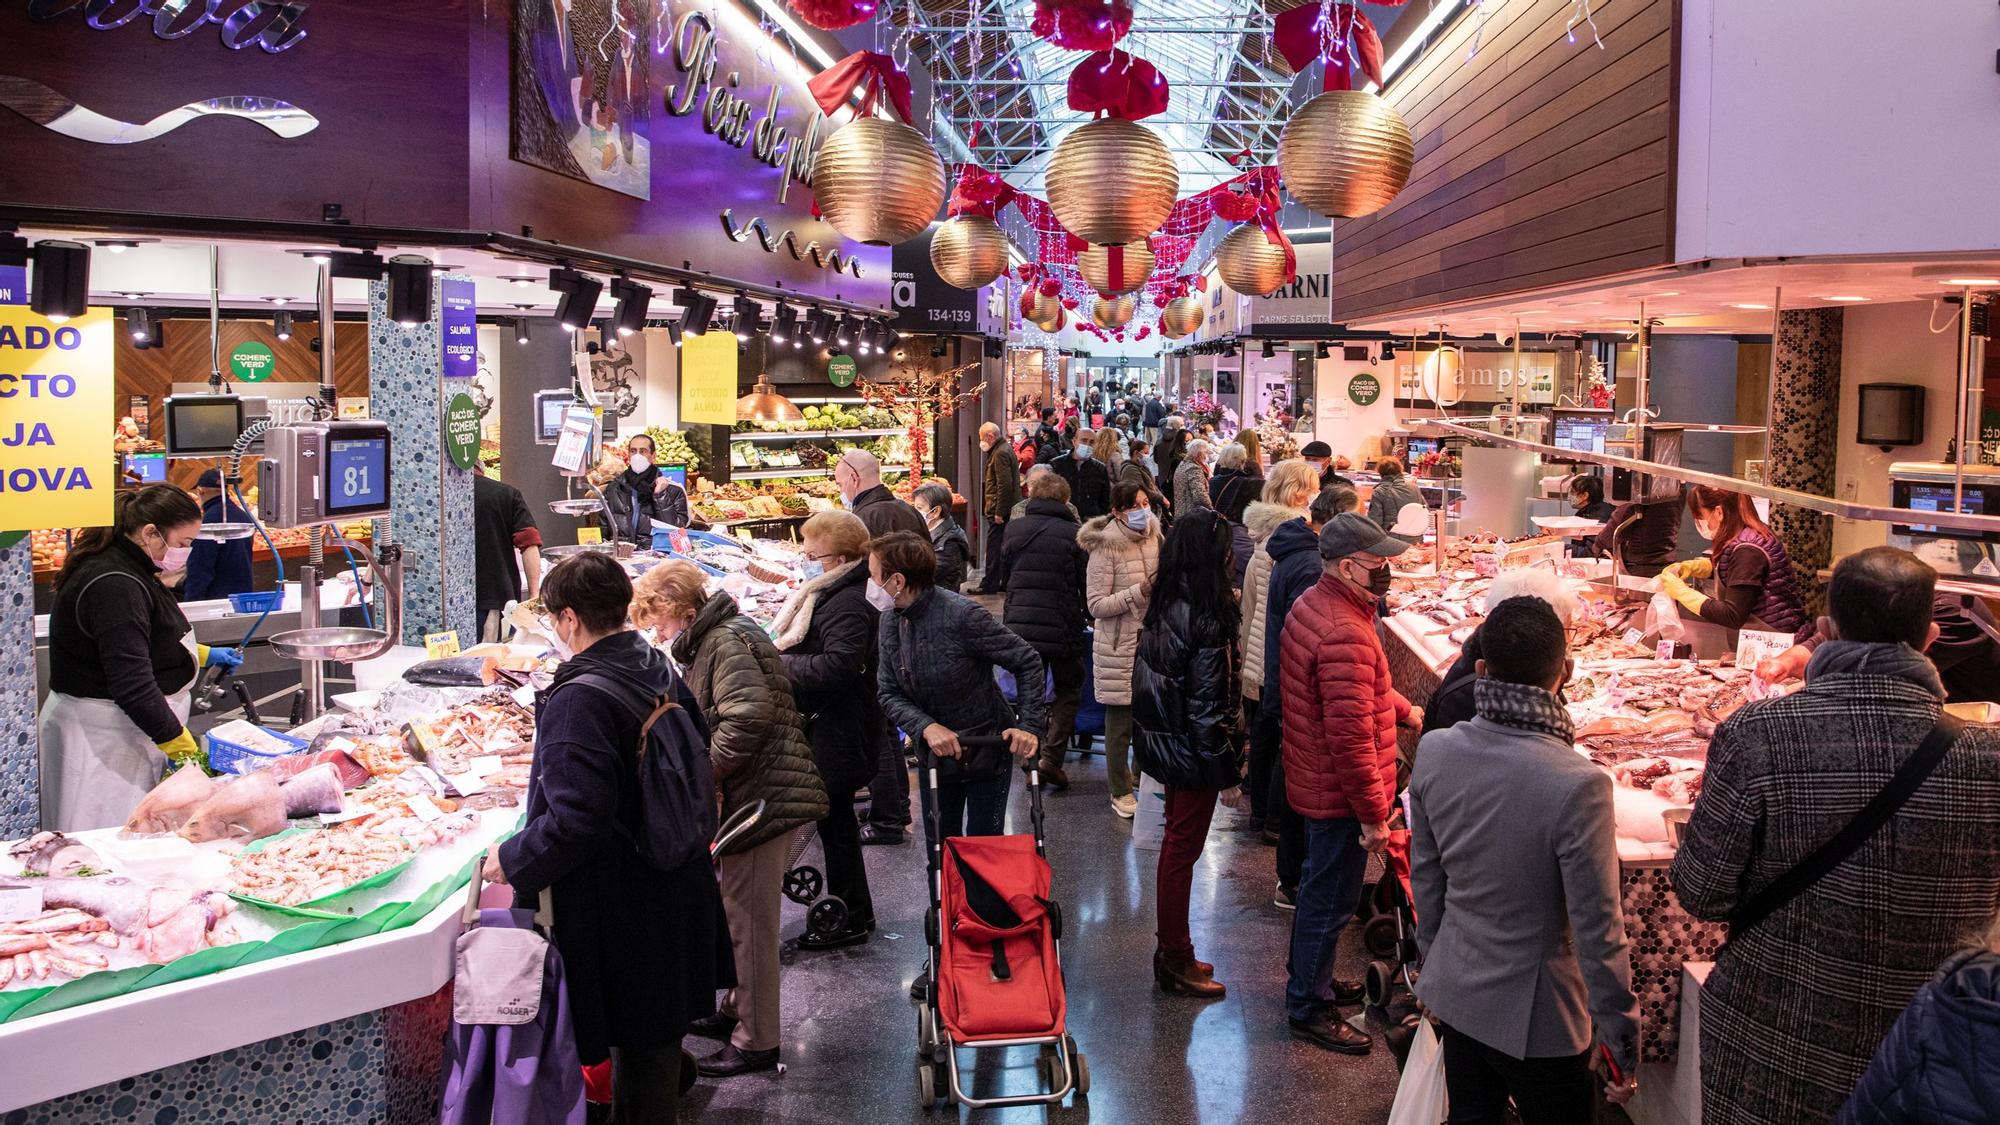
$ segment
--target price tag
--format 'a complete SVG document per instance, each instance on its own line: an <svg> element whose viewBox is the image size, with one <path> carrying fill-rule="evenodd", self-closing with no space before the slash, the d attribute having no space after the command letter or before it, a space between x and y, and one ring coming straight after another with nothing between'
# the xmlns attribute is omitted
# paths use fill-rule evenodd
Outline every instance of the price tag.
<svg viewBox="0 0 2000 1125"><path fill-rule="evenodd" d="M27 885L0 887L0 922L27 921L38 917L44 912L42 888L31 883Z"/></svg>
<svg viewBox="0 0 2000 1125"><path fill-rule="evenodd" d="M501 756L495 755L481 755L471 758L468 764L467 773L476 778L483 780L501 772L504 767Z"/></svg>
<svg viewBox="0 0 2000 1125"><path fill-rule="evenodd" d="M466 797L483 791L488 787L484 780L468 772L459 774L441 774L444 779L459 796Z"/></svg>
<svg viewBox="0 0 2000 1125"><path fill-rule="evenodd" d="M344 736L336 736L329 740L324 748L344 752L350 752L357 749L357 744Z"/></svg>
<svg viewBox="0 0 2000 1125"><path fill-rule="evenodd" d="M522 685L512 693L514 700L522 706L531 708L535 705L536 693L533 687L529 685Z"/></svg>
<svg viewBox="0 0 2000 1125"><path fill-rule="evenodd" d="M755 542L755 538L752 534L749 529L742 527L737 527L734 532L735 536L742 542L747 544Z"/></svg>
<svg viewBox="0 0 2000 1125"><path fill-rule="evenodd" d="M438 819L444 815L442 810L428 797L421 794L412 794L405 801L413 814L419 820L427 823Z"/></svg>
<svg viewBox="0 0 2000 1125"><path fill-rule="evenodd" d="M577 541L579 545L594 545L602 542L602 528L591 526L577 528Z"/></svg>
<svg viewBox="0 0 2000 1125"><path fill-rule="evenodd" d="M1666 661L1674 659L1675 642L1663 638L1657 644L1655 651L1655 660Z"/></svg>
<svg viewBox="0 0 2000 1125"><path fill-rule="evenodd" d="M461 650L458 635L454 629L441 632L425 634L425 646L427 658L433 660L447 659L458 656Z"/></svg>
<svg viewBox="0 0 2000 1125"><path fill-rule="evenodd" d="M686 530L681 528L672 528L669 532L670 543L673 551L680 554L686 555L692 552L692 542Z"/></svg>
<svg viewBox="0 0 2000 1125"><path fill-rule="evenodd" d="M333 813L320 813L318 819L324 825L332 825L369 816L376 810L364 806Z"/></svg>
<svg viewBox="0 0 2000 1125"><path fill-rule="evenodd" d="M1623 640L1628 644L1635 646L1643 646L1644 633L1641 629L1635 628L1628 628L1623 635Z"/></svg>
<svg viewBox="0 0 2000 1125"><path fill-rule="evenodd" d="M1752 630L1745 629L1739 632L1739 640L1735 658L1736 666L1740 668L1753 668L1762 660L1780 655L1793 646L1793 634L1778 631Z"/></svg>

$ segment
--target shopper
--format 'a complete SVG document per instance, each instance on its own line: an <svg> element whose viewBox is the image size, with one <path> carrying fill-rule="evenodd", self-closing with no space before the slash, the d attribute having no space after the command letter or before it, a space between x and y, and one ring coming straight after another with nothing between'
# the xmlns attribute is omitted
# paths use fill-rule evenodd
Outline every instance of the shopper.
<svg viewBox="0 0 2000 1125"><path fill-rule="evenodd" d="M1182 427L1180 416L1170 415L1165 421L1161 438L1154 445L1153 455L1156 462L1156 471L1159 487L1171 500L1175 499L1175 483L1177 474L1186 451L1190 436Z"/></svg>
<svg viewBox="0 0 2000 1125"><path fill-rule="evenodd" d="M1424 709L1423 733L1449 728L1474 718L1477 712L1475 689L1479 681L1478 664L1484 656L1484 622L1466 640L1457 659L1444 674ZM1550 605L1566 629L1575 615L1576 599L1565 580L1549 569L1538 567L1521 567L1503 571L1493 579L1483 604L1486 613L1514 597L1535 597Z"/></svg>
<svg viewBox="0 0 2000 1125"><path fill-rule="evenodd" d="M574 654L562 664L537 706L534 757L522 829L490 852L483 871L487 880L512 884L517 908L533 909L548 890L553 908L552 938L563 959L569 1015L583 1063L613 1060L613 1121L675 1122L684 1029L714 1014L716 992L736 983L716 873L704 847L670 870L645 860L634 844L647 818L664 814L646 802L638 781L640 730L660 698L694 711L698 703L661 653L626 625L633 585L615 559L590 552L562 562L548 574L541 594L556 635ZM682 741L671 722L653 724L646 752L668 753L698 772L710 768L703 746Z"/></svg>
<svg viewBox="0 0 2000 1125"><path fill-rule="evenodd" d="M948 487L934 483L920 486L913 492L912 505L926 524L928 534L938 555L938 584L956 591L965 583L969 556L969 546L965 532L951 515L952 493Z"/></svg>
<svg viewBox="0 0 2000 1125"><path fill-rule="evenodd" d="M654 521L676 527L688 527L691 519L690 506L684 489L665 477L656 461L656 449L653 438L641 432L626 441L627 467L602 488L606 509L604 518L605 528L612 538L650 547Z"/></svg>
<svg viewBox="0 0 2000 1125"><path fill-rule="evenodd" d="M1395 528L1400 521L1404 510L1411 505L1427 507L1422 492L1405 477L1402 464L1395 457L1381 459L1376 466L1380 480L1371 494L1367 512L1369 517L1386 530ZM1398 534L1391 530L1391 534L1407 543L1421 542L1422 534Z"/></svg>
<svg viewBox="0 0 2000 1125"><path fill-rule="evenodd" d="M1032 646L1049 672L1053 693L1046 734L1042 741L1040 765L1044 782L1059 790L1069 785L1063 765L1082 695L1087 614L1084 602L1086 554L1078 542L1079 523L1076 512L1068 506L1068 485L1055 472L1038 472L1029 477L1025 514L1010 525L1003 550L1010 577L1001 620ZM1043 681L1017 683L1022 697L1042 694Z"/></svg>
<svg viewBox="0 0 2000 1125"><path fill-rule="evenodd" d="M180 592L182 602L216 599L250 592L252 588L252 536L220 541L197 537L188 556ZM221 469L210 468L197 479L196 498L201 507L203 525L250 523L252 515L234 499L224 497Z"/></svg>
<svg viewBox="0 0 2000 1125"><path fill-rule="evenodd" d="M1104 707L1106 768L1112 809L1119 816L1130 820L1138 809L1129 762L1133 736L1132 687L1133 663L1159 560L1162 531L1146 493L1131 482L1121 482L1112 489L1112 513L1086 523L1078 533L1078 543L1087 554L1086 593L1089 613L1095 620L1092 648L1093 682L1096 701Z"/></svg>
<svg viewBox="0 0 2000 1125"><path fill-rule="evenodd" d="M1141 411L1140 422L1146 442L1150 445L1157 445L1162 437L1162 429L1166 416L1165 404L1155 389L1149 387L1144 396Z"/></svg>
<svg viewBox="0 0 2000 1125"><path fill-rule="evenodd" d="M1110 512L1111 474L1109 464L1096 458L1095 432L1086 430L1079 433L1067 456L1058 459L1051 467L1069 486L1072 504L1081 520L1095 519Z"/></svg>
<svg viewBox="0 0 2000 1125"><path fill-rule="evenodd" d="M1607 521L1613 513L1613 507L1604 500L1604 483L1602 477L1594 474L1581 473L1571 478L1568 488L1568 495L1576 517L1600 523Z"/></svg>
<svg viewBox="0 0 2000 1125"><path fill-rule="evenodd" d="M1597 557L1616 558L1620 571L1635 577L1650 578L1659 575L1675 558L1681 519L1681 497L1677 494L1663 499L1622 503L1615 508L1594 543Z"/></svg>
<svg viewBox="0 0 2000 1125"><path fill-rule="evenodd" d="M1124 482L1133 484L1146 492L1155 519L1163 519L1167 508L1166 498L1158 487L1157 468L1151 457L1151 448L1144 440L1133 439L1128 445L1126 458L1118 464L1115 482Z"/></svg>
<svg viewBox="0 0 2000 1125"><path fill-rule="evenodd" d="M1347 1055L1367 1053L1371 1040L1329 1013L1336 1001L1356 999L1356 993L1334 987L1334 952L1338 936L1357 906L1366 855L1384 846L1396 791L1397 727L1420 727L1423 714L1396 690L1376 629L1377 605L1389 582L1389 560L1408 548L1358 512L1334 516L1318 536L1325 576L1293 606L1280 631L1280 685L1283 697L1283 751L1290 804L1304 822L1306 849L1294 913L1286 1005L1293 1036Z"/></svg>
<svg viewBox="0 0 2000 1125"><path fill-rule="evenodd" d="M1212 471L1206 483L1211 500L1210 507L1221 512L1224 496L1236 480L1243 475L1247 452L1234 443L1222 444L1211 442L1212 460ZM1224 518L1229 518L1225 511Z"/></svg>
<svg viewBox="0 0 2000 1125"><path fill-rule="evenodd" d="M1565 623L1546 600L1522 595L1492 603L1482 628L1488 641L1476 685L1478 715L1465 723L1426 735L1410 781L1412 845L1411 878L1424 969L1415 986L1419 999L1439 1022L1452 1120L1499 1123L1511 1098L1523 1122L1587 1122L1593 1119L1592 1042L1602 1043L1622 1079L1606 1086L1608 1100L1622 1105L1636 1088L1639 1014L1623 921L1611 777L1575 751L1572 721L1559 692L1571 673Z"/></svg>
<svg viewBox="0 0 2000 1125"><path fill-rule="evenodd" d="M854 805L854 793L875 774L889 730L874 691L878 665L879 612L866 599L868 530L852 513L828 511L814 514L800 527L808 568L820 571L794 591L770 628L811 747L813 762L827 790L827 813L820 819L818 835L825 855L826 890L847 906L847 923L842 930L816 935L811 930L797 941L802 950L830 949L864 942L876 926Z"/></svg>
<svg viewBox="0 0 2000 1125"><path fill-rule="evenodd" d="M1334 460L1331 448L1325 441L1314 440L1306 443L1301 450L1301 456L1320 470L1320 484L1322 488L1338 485L1351 485L1350 481L1344 477L1333 467Z"/></svg>
<svg viewBox="0 0 2000 1125"><path fill-rule="evenodd" d="M1877 546L1839 561L1826 590L1837 637L1814 652L1801 691L1748 705L1721 723L1710 743L1704 786L1670 872L1675 892L1691 915L1730 923L1730 935L1701 994L1701 1094L1708 1121L1778 1123L1830 1121L1899 1013L1963 936L1986 924L2000 904L2000 733L1989 727L1940 728L1942 684L1921 651L1936 633L1930 617L1936 573L1908 552ZM1857 821L1858 846L1827 865L1804 862ZM1924 773L1913 791L1892 793L1886 806L1874 802L1913 760ZM1862 818L1872 804L1882 816Z"/></svg>
<svg viewBox="0 0 2000 1125"><path fill-rule="evenodd" d="M851 449L842 454L834 466L833 477L844 506L862 520L873 538L895 531L905 531L928 536L928 529L913 507L895 496L881 481L881 462L876 456L863 450Z"/></svg>
<svg viewBox="0 0 2000 1125"><path fill-rule="evenodd" d="M536 521L519 489L486 476L483 466L475 464L474 491L475 606L481 642L498 642L508 634L503 614L508 603L536 597L540 587L542 564L541 552L542 540Z"/></svg>
<svg viewBox="0 0 2000 1125"><path fill-rule="evenodd" d="M1765 628L1805 636L1810 626L1785 546L1757 514L1748 495L1709 486L1694 486L1688 489L1686 504L1699 535L1713 544L1707 555L1672 564L1660 576L1661 588L1690 614L1727 629L1741 629L1760 621ZM1707 595L1689 585L1690 580L1713 579Z"/></svg>
<svg viewBox="0 0 2000 1125"><path fill-rule="evenodd" d="M1208 485L1209 464L1213 457L1213 448L1206 440L1196 439L1186 445L1185 454L1173 476L1173 505L1176 519L1191 514L1198 509L1209 509L1213 507Z"/></svg>
<svg viewBox="0 0 2000 1125"><path fill-rule="evenodd" d="M1034 756L1047 713L1039 691L1020 691L1017 705L1010 705L995 683L994 670L1006 669L1019 685L1042 683L1045 669L1033 648L971 599L934 586L935 555L927 542L917 536L894 532L869 543L869 600L881 611L878 695L892 725L905 732L919 749L919 769L941 765L936 815L942 836L1001 834L1011 777L1004 755L977 748L968 756L958 737L1003 735L1013 757L1024 761ZM926 810L925 831L932 847L929 789L921 786Z"/></svg>
<svg viewBox="0 0 2000 1125"><path fill-rule="evenodd" d="M182 569L199 526L202 511L184 491L166 483L116 493L112 526L78 530L55 582L56 601L49 618L50 693L39 715L41 818L45 829L73 831L122 825L171 764L200 758L201 750L186 726L190 705L189 689L200 668L213 664L234 668L242 663L237 649L200 646L173 595L161 582L162 571Z"/></svg>
<svg viewBox="0 0 2000 1125"><path fill-rule="evenodd" d="M795 831L828 816L828 794L816 769L779 653L764 630L741 613L728 592L705 593L706 576L695 563L675 558L652 568L638 579L633 596L633 621L656 628L678 663L706 721L723 819L759 799L766 804L761 821L719 857L720 878L738 976L737 987L725 994L717 1014L690 1027L692 1034L726 1040L721 1050L698 1063L701 1075L717 1077L774 1069L779 1061L778 932L781 888Z"/></svg>
<svg viewBox="0 0 2000 1125"><path fill-rule="evenodd" d="M1938 671L1949 702L2000 702L2000 643L1994 638L2000 634L2000 624L1980 597L1937 591L1930 611L1939 635L1924 653ZM1770 684L1803 676L1813 651L1834 636L1830 618L1817 617L1813 634L1778 656L1761 661L1755 670Z"/></svg>
<svg viewBox="0 0 2000 1125"><path fill-rule="evenodd" d="M980 426L979 442L984 460L983 483L981 497L983 551L985 561L977 594L997 594L1005 588L1005 575L1001 549L1005 525L1015 504L1020 500L1020 465L1002 439L1001 427L988 421Z"/></svg>
<svg viewBox="0 0 2000 1125"><path fill-rule="evenodd" d="M1157 942L1152 971L1162 991L1212 999L1226 994L1210 966L1196 959L1189 922L1191 882L1221 792L1239 787L1243 762L1238 739L1235 635L1239 613L1224 571L1230 548L1229 524L1211 510L1199 510L1177 521L1164 546L1133 669L1132 702L1136 760L1142 772L1159 780L1165 789L1166 821L1158 859L1156 893Z"/></svg>
<svg viewBox="0 0 2000 1125"><path fill-rule="evenodd" d="M1224 446L1217 460L1218 468L1210 483L1215 509L1227 520L1240 526L1243 522L1245 509L1260 498L1265 478L1263 470L1254 451L1255 435L1247 431L1238 435L1238 441Z"/></svg>
<svg viewBox="0 0 2000 1125"><path fill-rule="evenodd" d="M1955 953L1922 988L1892 1028L1838 1118L1838 1125L1976 1125L1993 1120L2000 1103L2000 1054L1993 1045L2000 1034L2000 921L1995 921L1975 948Z"/></svg>
<svg viewBox="0 0 2000 1125"><path fill-rule="evenodd" d="M1251 810L1250 827L1265 834L1270 818L1269 796L1272 770L1278 755L1277 725L1259 733L1264 680L1265 627L1268 613L1268 582L1273 560L1267 547L1272 533L1289 520L1307 524L1308 506L1318 490L1317 467L1297 458L1275 464L1263 486L1260 500L1247 505L1242 523L1254 546L1241 586L1239 648L1241 656L1241 686L1246 728L1250 733L1248 786ZM1267 842L1276 842L1274 832Z"/></svg>
<svg viewBox="0 0 2000 1125"><path fill-rule="evenodd" d="M1035 454L1035 464L1051 464L1067 452L1067 443L1063 440L1061 416L1054 407L1044 407L1040 413L1040 420L1034 436Z"/></svg>

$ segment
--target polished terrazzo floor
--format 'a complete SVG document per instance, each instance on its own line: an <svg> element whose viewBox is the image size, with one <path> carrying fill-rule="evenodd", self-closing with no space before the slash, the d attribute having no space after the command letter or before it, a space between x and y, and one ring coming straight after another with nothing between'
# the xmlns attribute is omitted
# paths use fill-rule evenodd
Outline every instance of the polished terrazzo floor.
<svg viewBox="0 0 2000 1125"><path fill-rule="evenodd" d="M1047 798L1049 853L1067 922L1063 946L1072 1032L1089 1059L1093 1082L1090 1096L1067 1107L924 1111L916 1105L915 1010L904 990L923 962L924 867L921 842L865 849L881 930L865 945L832 952L800 953L788 947L783 977L783 1072L703 1081L684 1104L683 1120L707 1123L856 1123L937 1121L957 1118L996 1123L1055 1122L1237 1123L1287 1121L1383 1122L1392 1100L1398 1071L1381 1042L1368 1058L1341 1057L1289 1039L1282 1004L1290 915L1271 906L1273 852L1242 828L1239 814L1220 808L1196 877L1192 909L1197 955L1212 962L1230 994L1215 1003L1162 995L1152 984L1154 852L1134 849L1129 824L1112 814L1101 757L1081 767L1072 762L1070 790ZM1016 1048L1001 1066L984 1062L976 1079L982 1090L1026 1091L1035 1080L1033 1051ZM1026 831L1028 801L1018 780L1011 801L1009 831ZM1341 975L1360 971L1359 945L1343 940ZM804 929L804 910L787 903L784 933L791 939ZM690 1040L690 1049L705 1054L713 1044Z"/></svg>

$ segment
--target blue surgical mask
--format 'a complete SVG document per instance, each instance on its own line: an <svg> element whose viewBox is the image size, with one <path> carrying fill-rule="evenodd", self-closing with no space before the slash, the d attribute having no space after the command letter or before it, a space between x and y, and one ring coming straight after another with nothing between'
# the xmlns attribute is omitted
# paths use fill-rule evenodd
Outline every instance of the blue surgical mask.
<svg viewBox="0 0 2000 1125"><path fill-rule="evenodd" d="M1143 532L1148 526L1150 519L1150 513L1148 509L1142 508L1135 508L1125 513L1123 518L1127 526L1133 530Z"/></svg>
<svg viewBox="0 0 2000 1125"><path fill-rule="evenodd" d="M1092 447L1078 444L1075 448L1074 453L1075 459L1080 461L1087 460L1092 456Z"/></svg>
<svg viewBox="0 0 2000 1125"><path fill-rule="evenodd" d="M815 560L806 560L800 567L801 576L808 581L824 575L825 570L823 564Z"/></svg>

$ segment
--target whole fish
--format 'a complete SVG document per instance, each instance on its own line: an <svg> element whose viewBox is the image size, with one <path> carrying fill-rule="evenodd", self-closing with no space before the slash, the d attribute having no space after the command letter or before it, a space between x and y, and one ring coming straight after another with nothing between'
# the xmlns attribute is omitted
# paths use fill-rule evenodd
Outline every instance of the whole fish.
<svg viewBox="0 0 2000 1125"><path fill-rule="evenodd" d="M198 807L179 831L179 835L192 842L201 843L216 840L252 840L275 834L286 827L286 799L277 782L265 772L259 771L219 785L207 800Z"/></svg>

